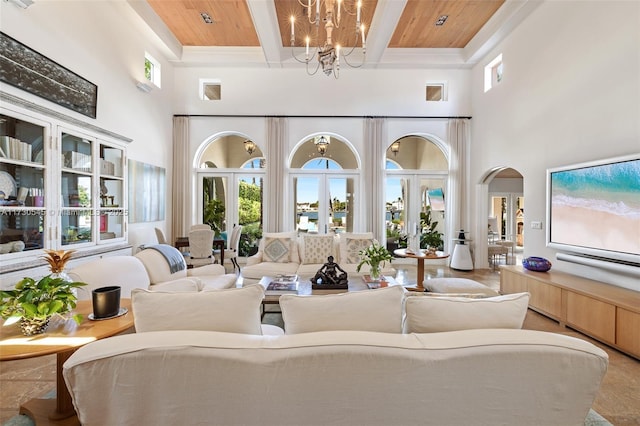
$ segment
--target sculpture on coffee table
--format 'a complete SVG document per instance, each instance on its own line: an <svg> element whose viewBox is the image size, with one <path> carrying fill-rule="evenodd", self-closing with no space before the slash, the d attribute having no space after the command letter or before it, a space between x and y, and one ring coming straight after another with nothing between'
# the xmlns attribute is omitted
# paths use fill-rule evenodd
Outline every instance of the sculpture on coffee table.
<svg viewBox="0 0 640 426"><path fill-rule="evenodd" d="M348 275L338 264L334 262L334 256L329 256L327 262L319 269L311 280L313 290L314 289L348 289Z"/></svg>

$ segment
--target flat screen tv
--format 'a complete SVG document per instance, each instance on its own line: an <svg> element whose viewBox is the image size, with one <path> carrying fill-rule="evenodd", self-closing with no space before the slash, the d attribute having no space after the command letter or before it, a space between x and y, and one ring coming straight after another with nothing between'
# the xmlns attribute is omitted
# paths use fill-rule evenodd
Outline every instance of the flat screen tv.
<svg viewBox="0 0 640 426"><path fill-rule="evenodd" d="M555 168L547 170L547 245L562 252L566 252L640 267L640 153L633 155Z"/></svg>

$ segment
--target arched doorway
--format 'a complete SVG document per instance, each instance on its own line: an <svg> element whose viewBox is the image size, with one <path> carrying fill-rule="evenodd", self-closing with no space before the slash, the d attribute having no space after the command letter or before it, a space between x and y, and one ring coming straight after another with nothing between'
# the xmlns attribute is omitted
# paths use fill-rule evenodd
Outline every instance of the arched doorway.
<svg viewBox="0 0 640 426"><path fill-rule="evenodd" d="M211 138L202 148L196 160L198 165L197 178L198 208L196 214L196 223L208 223L216 233L225 238L235 223L243 226L240 240L239 255L244 256L253 254L257 249L258 242L261 237L264 218L263 193L266 161L259 146L255 142L244 135L226 134Z"/></svg>
<svg viewBox="0 0 640 426"><path fill-rule="evenodd" d="M491 263L499 263L514 264L519 263L525 245L524 232L524 179L520 172L512 168L503 166L494 168L485 174L479 186L478 196L480 208L479 207L478 225L481 237L476 246L476 265L480 267L496 266ZM497 257L490 256L488 247L496 245L507 247L508 252Z"/></svg>
<svg viewBox="0 0 640 426"><path fill-rule="evenodd" d="M398 246L421 244L422 249L432 245L439 250L444 250L446 238L446 208L445 198L447 190L448 161L442 150L435 142L424 136L411 135L400 138L389 145L386 154L385 223L388 246L393 247L397 242Z"/></svg>
<svg viewBox="0 0 640 426"><path fill-rule="evenodd" d="M338 135L324 133L310 136L297 145L290 159L292 198L292 222L298 232L319 233L327 233L354 232L357 218L359 213L359 208L356 202L359 179L359 162L350 144Z"/></svg>

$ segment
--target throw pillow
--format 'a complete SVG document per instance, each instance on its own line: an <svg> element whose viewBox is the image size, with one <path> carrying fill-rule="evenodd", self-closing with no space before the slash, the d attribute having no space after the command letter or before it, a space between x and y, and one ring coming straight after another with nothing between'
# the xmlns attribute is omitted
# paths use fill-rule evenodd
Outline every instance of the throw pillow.
<svg viewBox="0 0 640 426"><path fill-rule="evenodd" d="M265 240L263 254L263 260L267 262L286 263L290 262L290 254L291 240L287 238L274 238L266 237Z"/></svg>
<svg viewBox="0 0 640 426"><path fill-rule="evenodd" d="M485 298L441 297L435 296L431 297L417 296L407 297L405 304L406 317L405 332L410 333L425 333L449 331L472 329L497 328L521 329L526 315L530 294L526 293L516 293L507 295Z"/></svg>
<svg viewBox="0 0 640 426"><path fill-rule="evenodd" d="M264 233L260 241L258 250L262 261L268 261L264 259L264 250L267 237L268 238L281 238L290 240L289 247L289 262L296 263L300 263L300 259L299 257L298 250L297 235L295 231L290 232Z"/></svg>
<svg viewBox="0 0 640 426"><path fill-rule="evenodd" d="M136 332L172 330L195 330L216 331L247 334L262 334L260 313L261 303L264 296L264 288L258 284L247 286L248 287L196 292L158 292L139 289L132 291L132 305Z"/></svg>
<svg viewBox="0 0 640 426"><path fill-rule="evenodd" d="M346 261L345 263L353 264L357 264L361 261L360 251L365 249L369 247L373 244L373 239L349 238L345 238L345 250L343 254Z"/></svg>
<svg viewBox="0 0 640 426"><path fill-rule="evenodd" d="M318 235L320 236L305 235L302 240L303 243L301 251L302 255L302 264L324 264L329 256L335 256L333 248L334 248L334 236L330 235Z"/></svg>
<svg viewBox="0 0 640 426"><path fill-rule="evenodd" d="M282 295L279 300L285 327L285 334L295 334L308 332L342 330L371 331L393 333L402 333L403 304L405 292L403 286L392 286L378 289L325 295L302 296L294 295Z"/></svg>

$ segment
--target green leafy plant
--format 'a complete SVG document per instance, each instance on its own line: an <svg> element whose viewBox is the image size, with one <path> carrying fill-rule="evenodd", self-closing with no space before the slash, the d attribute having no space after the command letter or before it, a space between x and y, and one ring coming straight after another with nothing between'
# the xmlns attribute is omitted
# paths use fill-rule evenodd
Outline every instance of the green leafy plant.
<svg viewBox="0 0 640 426"><path fill-rule="evenodd" d="M223 201L218 199L211 199L206 203L203 214L203 223L208 224L215 232L217 236L223 231L225 215L225 206Z"/></svg>
<svg viewBox="0 0 640 426"><path fill-rule="evenodd" d="M422 232L420 236L420 248L433 248L437 250L442 250L444 245L441 232L437 231L438 221L432 220L432 211L430 206L427 205L426 212L421 212L421 226Z"/></svg>
<svg viewBox="0 0 640 426"><path fill-rule="evenodd" d="M390 261L392 257L391 253L386 248L379 244L374 243L365 249L359 251L360 259L361 259L356 268L356 272L360 272L361 268L365 264L370 266L370 269L372 278L376 279L379 273L381 264L384 265L386 261Z"/></svg>
<svg viewBox="0 0 640 426"><path fill-rule="evenodd" d="M67 281L63 278L47 275L38 281L28 277L24 278L16 284L14 290L8 290L0 291L0 316L7 320L4 325L9 325L24 319L44 320L55 315L61 316L75 309L77 298L73 290L86 285L86 283ZM72 317L79 324L82 320L83 316L78 313Z"/></svg>

